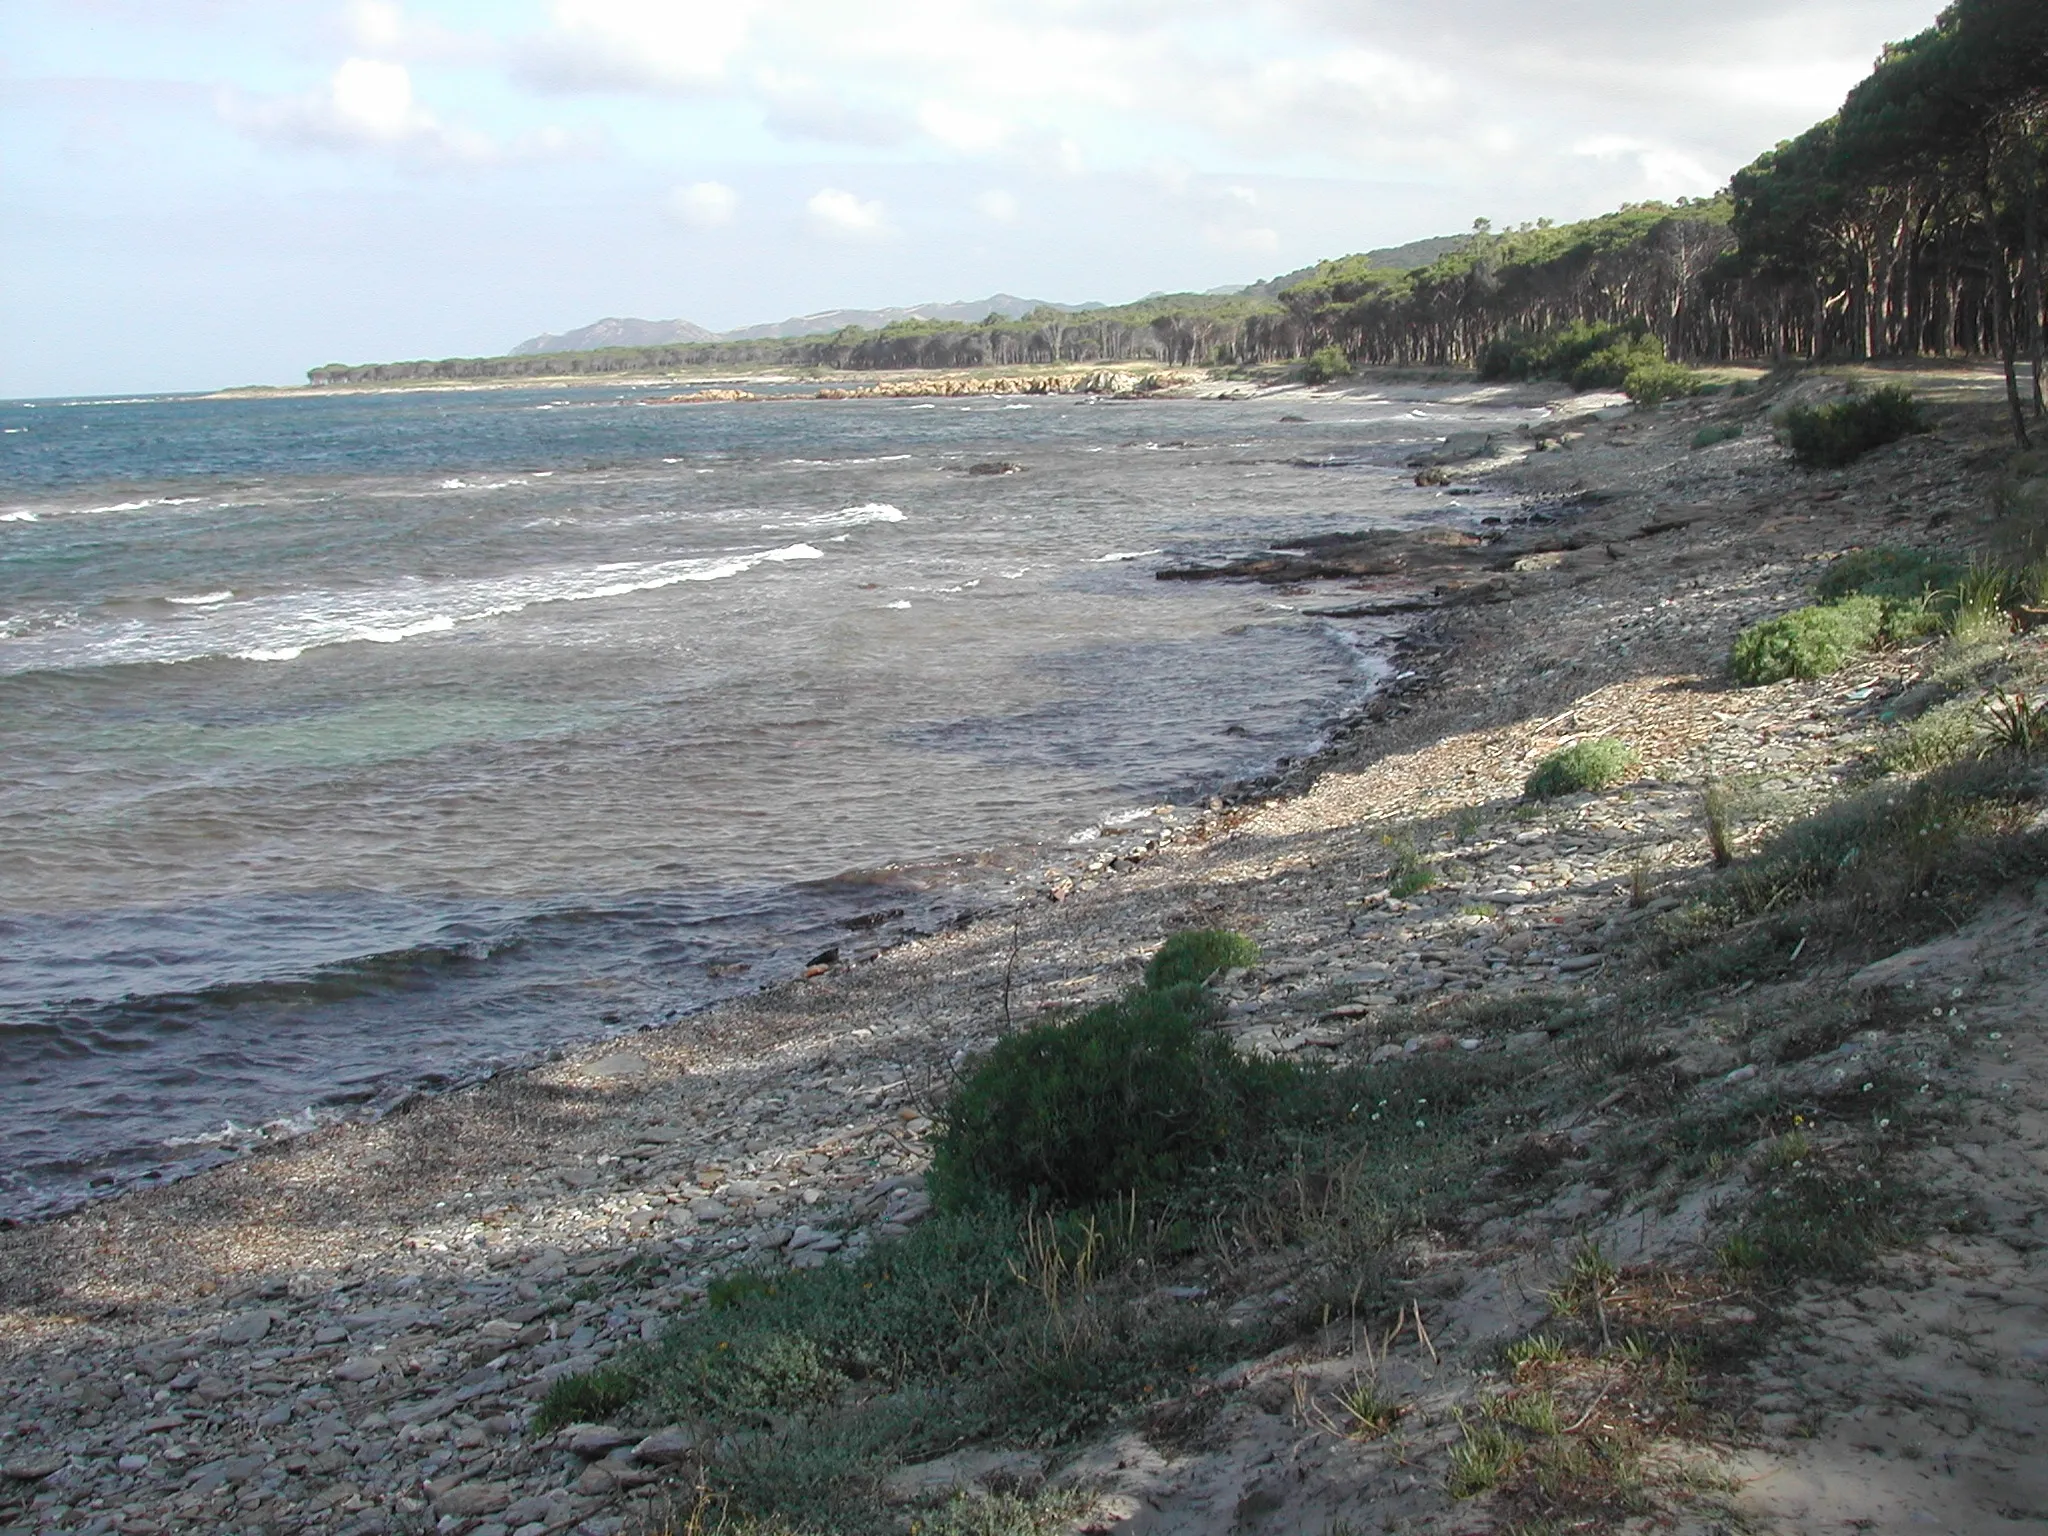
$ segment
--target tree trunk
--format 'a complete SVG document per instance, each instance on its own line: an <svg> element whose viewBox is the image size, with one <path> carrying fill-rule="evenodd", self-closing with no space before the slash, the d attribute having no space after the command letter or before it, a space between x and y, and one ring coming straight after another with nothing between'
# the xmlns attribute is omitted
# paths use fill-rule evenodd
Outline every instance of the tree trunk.
<svg viewBox="0 0 2048 1536"><path fill-rule="evenodd" d="M2022 288L2027 310L2032 381L2032 405L2036 420L2044 415L2043 389L2044 347L2039 195L2043 164L2040 156L2029 153L2023 174L2025 185L2024 199L2025 217Z"/></svg>
<svg viewBox="0 0 2048 1536"><path fill-rule="evenodd" d="M2016 321L2011 264L1997 227L1996 207L1991 176L1991 154L1987 146L1981 169L1981 191L1984 228L1987 242L1986 288L1985 299L1990 311L1995 343L2002 359L2009 415L2016 441L2023 451L2032 447L2018 382Z"/></svg>

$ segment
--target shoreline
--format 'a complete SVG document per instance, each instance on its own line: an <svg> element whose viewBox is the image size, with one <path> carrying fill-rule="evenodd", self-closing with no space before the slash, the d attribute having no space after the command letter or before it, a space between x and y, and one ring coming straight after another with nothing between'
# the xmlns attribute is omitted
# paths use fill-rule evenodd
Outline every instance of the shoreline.
<svg viewBox="0 0 2048 1536"><path fill-rule="evenodd" d="M1492 473L1488 483L1533 499L1596 492L1568 522L1517 528L1499 540L1497 578L1427 615L1411 634L1424 674L1365 725L1146 858L1106 863L1092 887L902 945L875 958L714 1006L691 1019L441 1096L371 1126L335 1128L159 1190L116 1197L0 1236L0 1369L13 1394L0 1423L0 1457L38 1475L10 1474L56 1530L141 1500L155 1530L212 1530L228 1509L322 1532L438 1513L449 1530L479 1530L506 1509L591 1536L616 1536L646 1495L519 1431L541 1391L645 1337L732 1267L809 1266L908 1231L930 1208L918 1185L940 1084L1005 1024L1113 996L1175 927L1236 926L1260 940L1267 959L1233 989L1228 1028L1243 1049L1319 1058L1455 993L1562 983L1598 970L1550 939L1594 934L1625 905L1633 849L1655 847L1666 879L1704 868L1696 786L1735 752L1826 783L1861 707L1840 680L1741 694L1706 684L1736 629L1795 600L1817 557L1878 537L1913 538L1931 511L1952 529L1983 488L1962 466L1983 450L1966 430L1845 476L1797 476L1761 435L1711 458L1685 449L1695 420L1744 408L1722 400L1636 413ZM1485 856L1447 842L1440 888L1408 902L1388 895L1384 836L1441 824L1475 803L1505 826L1528 763L1557 743L1625 729L1647 760L1616 831L1566 807L1538 856L1518 831ZM1251 1473L1223 1451L1123 1471L1083 1456L1115 1498L1152 1501L1149 1530L1207 1530L1189 1499ZM1526 1302L1432 1306L1446 1361L1520 1323ZM1598 1203L1515 1237L1509 1227L1444 1260L1485 1266L1495 1251L1559 1251L1605 1218ZM1433 950L1462 925L1490 924L1533 941L1474 970ZM142 1467L117 1469L116 1442L143 1444ZM1542 1294L1523 1257L1509 1259L1526 1293ZM1498 1037L1473 1049L1541 1051Z"/></svg>

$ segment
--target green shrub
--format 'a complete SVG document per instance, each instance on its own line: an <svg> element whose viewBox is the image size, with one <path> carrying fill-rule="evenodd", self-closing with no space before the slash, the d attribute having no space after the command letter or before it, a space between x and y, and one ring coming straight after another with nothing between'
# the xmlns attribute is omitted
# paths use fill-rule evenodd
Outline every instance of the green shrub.
<svg viewBox="0 0 2048 1536"><path fill-rule="evenodd" d="M1161 991L1188 984L1204 984L1223 969L1253 965L1260 959L1259 947L1248 938L1227 930L1197 930L1173 934L1147 964L1144 986L1153 991Z"/></svg>
<svg viewBox="0 0 2048 1536"><path fill-rule="evenodd" d="M1671 400L1691 397L1702 392L1706 382L1697 371L1683 364L1660 358L1654 361L1640 361L1628 371L1621 384L1629 398L1638 405L1651 406Z"/></svg>
<svg viewBox="0 0 2048 1536"><path fill-rule="evenodd" d="M1701 428L1692 439L1692 449L1701 450L1723 443L1740 439L1744 433L1744 428L1738 424L1720 424Z"/></svg>
<svg viewBox="0 0 2048 1536"><path fill-rule="evenodd" d="M1875 645L1884 634L1885 607L1875 598L1857 597L1834 603L1804 608L1750 627L1736 639L1728 667L1735 682L1750 686L1770 684L1793 678L1815 679L1838 671L1854 655Z"/></svg>
<svg viewBox="0 0 2048 1536"><path fill-rule="evenodd" d="M1639 763L1639 755L1623 741L1604 737L1586 739L1544 757L1525 783L1524 798L1528 800L1552 799L1568 794L1605 789L1625 778Z"/></svg>
<svg viewBox="0 0 2048 1536"><path fill-rule="evenodd" d="M1514 330L1482 347L1477 364L1482 380L1521 380L1549 378L1571 381L1575 388L1621 387L1631 366L1663 358L1662 350L1640 323L1599 325L1578 322L1539 333ZM1641 341L1648 341L1655 353L1635 351ZM1589 383L1578 383L1582 370ZM1591 361L1598 355L1604 359L1596 365Z"/></svg>
<svg viewBox="0 0 2048 1536"><path fill-rule="evenodd" d="M1631 376L1641 370L1667 366L1662 342L1646 333L1628 335L1592 353L1570 370L1567 376L1574 390L1624 389Z"/></svg>
<svg viewBox="0 0 2048 1536"><path fill-rule="evenodd" d="M1850 464L1869 451L1907 436L1932 430L1929 418L1910 392L1900 386L1886 386L1868 394L1860 394L1820 407L1794 406L1785 413L1784 425L1795 462L1806 468L1837 468Z"/></svg>
<svg viewBox="0 0 2048 1536"><path fill-rule="evenodd" d="M1022 1203L1084 1205L1168 1184L1192 1165L1215 1158L1256 1109L1277 1068L1239 1057L1222 1037L1204 1030L1215 1006L1201 987L1184 984L1162 991L1136 991L1065 1021L1037 1025L1002 1040L977 1062L942 1111L930 1174L935 1199L953 1207L988 1194Z"/></svg>
<svg viewBox="0 0 2048 1536"><path fill-rule="evenodd" d="M1349 359L1343 350L1333 345L1326 345L1313 352L1302 366L1301 375L1304 381L1310 384L1318 384L1349 375L1353 370Z"/></svg>

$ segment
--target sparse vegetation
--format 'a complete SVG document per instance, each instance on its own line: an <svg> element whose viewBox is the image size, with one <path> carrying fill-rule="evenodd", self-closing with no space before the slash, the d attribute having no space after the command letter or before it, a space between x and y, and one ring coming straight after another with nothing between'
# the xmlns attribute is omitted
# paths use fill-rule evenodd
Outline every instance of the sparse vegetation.
<svg viewBox="0 0 2048 1536"><path fill-rule="evenodd" d="M1728 442L1738 440L1744 435L1744 426L1733 423L1723 423L1700 428L1692 438L1692 447L1696 452Z"/></svg>
<svg viewBox="0 0 2048 1536"><path fill-rule="evenodd" d="M1411 837L1389 837L1386 841L1393 854L1393 861L1388 874L1389 894L1396 899L1406 900L1433 887L1437 881L1436 869L1422 856Z"/></svg>

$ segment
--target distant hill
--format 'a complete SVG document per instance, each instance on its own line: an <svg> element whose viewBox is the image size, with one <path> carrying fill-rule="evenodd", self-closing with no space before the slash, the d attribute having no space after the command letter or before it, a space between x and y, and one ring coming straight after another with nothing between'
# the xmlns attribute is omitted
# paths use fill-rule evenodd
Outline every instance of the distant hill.
<svg viewBox="0 0 2048 1536"><path fill-rule="evenodd" d="M510 356L590 350L623 346L658 346L681 342L735 341L785 339L832 334L849 326L876 331L892 322L910 320L979 322L994 313L1012 321L1043 307L1070 314L1102 309L1101 303L1068 305L998 293L982 301L958 301L873 310L832 310L716 333L684 320L651 321L629 318L608 318L572 331L529 338L510 348Z"/></svg>
<svg viewBox="0 0 2048 1536"><path fill-rule="evenodd" d="M1466 235L1423 238L1400 246L1365 252L1362 260L1379 269L1404 272L1420 270L1462 247L1471 237ZM1320 263L1236 290L1247 296L1273 297L1316 273Z"/></svg>
<svg viewBox="0 0 2048 1536"><path fill-rule="evenodd" d="M781 339L830 334L849 326L875 331L893 322L911 320L978 322L995 313L1006 319L1019 319L1042 307L1070 314L1103 308L1099 303L1068 305L998 293L984 300L921 304L909 307L872 310L834 310L804 315L769 324L746 327L722 333L721 340Z"/></svg>
<svg viewBox="0 0 2048 1536"><path fill-rule="evenodd" d="M610 317L565 333L540 335L520 342L510 349L510 356L587 350L625 346L654 346L680 342L703 342L717 339L714 333L683 319L652 321L632 318Z"/></svg>

